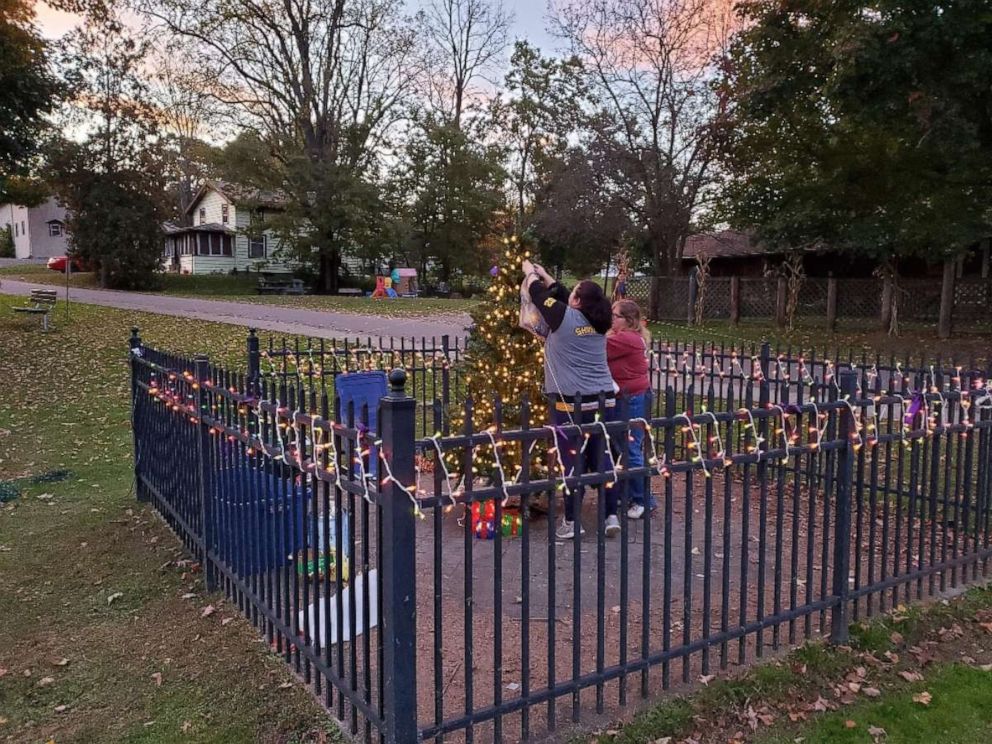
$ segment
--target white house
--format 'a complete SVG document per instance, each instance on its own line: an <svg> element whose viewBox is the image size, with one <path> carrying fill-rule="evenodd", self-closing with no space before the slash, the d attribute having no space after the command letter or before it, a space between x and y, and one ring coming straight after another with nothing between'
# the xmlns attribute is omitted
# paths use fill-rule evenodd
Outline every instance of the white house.
<svg viewBox="0 0 992 744"><path fill-rule="evenodd" d="M272 230L265 227L266 221L284 209L287 201L283 194L211 179L202 186L187 209L191 224L183 226L168 223L164 226L165 240L163 258L165 270L190 274L227 273L233 270L242 271L251 270L285 274L293 270L293 264L278 256L279 240Z"/></svg>
<svg viewBox="0 0 992 744"><path fill-rule="evenodd" d="M66 227L66 210L50 197L47 201L36 207L28 207L11 204L0 204L0 227L9 227L14 243L16 258L45 258L66 255L68 249Z"/></svg>

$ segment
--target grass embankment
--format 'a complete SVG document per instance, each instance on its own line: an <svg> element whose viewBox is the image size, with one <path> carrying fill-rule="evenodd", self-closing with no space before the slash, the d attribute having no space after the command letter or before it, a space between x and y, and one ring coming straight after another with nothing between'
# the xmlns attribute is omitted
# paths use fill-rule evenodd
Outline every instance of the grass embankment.
<svg viewBox="0 0 992 744"><path fill-rule="evenodd" d="M242 328L78 305L68 326L55 314L55 331L42 335L36 318L15 317L10 308L22 300L0 296L0 499L12 499L0 504L0 742L322 742L333 736L330 720L230 605L203 593L201 576L151 510L133 501L128 396L127 338L132 324L138 323L147 342L186 353L209 349L217 360L240 360L244 342Z"/></svg>
<svg viewBox="0 0 992 744"><path fill-rule="evenodd" d="M781 659L759 666L736 679L712 681L689 696L672 699L640 715L629 724L595 736L599 744L625 744L695 742L699 744L789 744L793 743L850 744L866 742L976 744L992 741L992 590L978 587L957 598L925 607L901 608L870 623L852 626L850 646L838 647L810 644Z"/></svg>

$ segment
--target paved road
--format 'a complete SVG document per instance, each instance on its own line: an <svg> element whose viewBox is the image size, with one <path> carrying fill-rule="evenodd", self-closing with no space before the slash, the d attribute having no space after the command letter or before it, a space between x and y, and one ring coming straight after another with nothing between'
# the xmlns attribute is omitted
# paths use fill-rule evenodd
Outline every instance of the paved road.
<svg viewBox="0 0 992 744"><path fill-rule="evenodd" d="M328 338L351 336L413 337L451 335L462 336L471 319L465 314L416 318L389 318L340 312L312 310L272 305L178 297L118 291L71 288L70 301L180 317L185 317L257 328L282 333ZM54 287L2 278L0 282L0 294L28 295L32 289ZM64 288L55 287L63 297Z"/></svg>

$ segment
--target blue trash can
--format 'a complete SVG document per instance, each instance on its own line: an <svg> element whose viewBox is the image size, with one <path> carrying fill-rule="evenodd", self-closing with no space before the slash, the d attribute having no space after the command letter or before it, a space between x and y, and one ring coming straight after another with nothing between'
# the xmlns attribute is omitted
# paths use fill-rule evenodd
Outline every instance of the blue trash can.
<svg viewBox="0 0 992 744"><path fill-rule="evenodd" d="M270 470L249 468L245 469L228 469L215 473L215 497L214 501L215 553L240 576L244 577L273 570L291 564L304 543L304 524L310 492L306 485L298 484L294 486Z"/></svg>
<svg viewBox="0 0 992 744"><path fill-rule="evenodd" d="M342 421L347 421L348 406L353 402L356 422L361 420L363 406L367 406L368 414L367 423L372 441L377 438L378 424L378 408L380 399L387 394L387 377L384 371L370 371L338 374L335 378L335 392L340 405L340 416ZM374 478L378 478L378 453L374 445L370 445L370 453L366 465L366 472ZM356 464L353 477L360 477L360 470Z"/></svg>

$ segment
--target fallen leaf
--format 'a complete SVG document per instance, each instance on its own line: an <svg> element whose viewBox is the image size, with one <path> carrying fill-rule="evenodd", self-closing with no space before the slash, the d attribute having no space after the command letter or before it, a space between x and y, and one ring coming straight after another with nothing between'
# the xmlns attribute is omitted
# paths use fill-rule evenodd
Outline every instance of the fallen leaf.
<svg viewBox="0 0 992 744"><path fill-rule="evenodd" d="M902 634L894 630L889 637L890 642L896 645L900 645L904 642L904 638Z"/></svg>
<svg viewBox="0 0 992 744"><path fill-rule="evenodd" d="M912 701L925 706L930 704L932 697L930 693L926 691L924 691L918 694L912 696Z"/></svg>
<svg viewBox="0 0 992 744"><path fill-rule="evenodd" d="M992 664L984 664L979 667L982 671L984 671L988 672L992 671Z"/></svg>
<svg viewBox="0 0 992 744"><path fill-rule="evenodd" d="M848 684L848 688L851 692L858 693L861 689L861 684L854 682L849 682Z"/></svg>
<svg viewBox="0 0 992 744"><path fill-rule="evenodd" d="M659 738L653 741L651 744L671 744L673 737L667 736L665 737Z"/></svg>
<svg viewBox="0 0 992 744"><path fill-rule="evenodd" d="M921 681L924 679L923 675L915 671L907 671L899 672L899 676L903 678L906 682L916 682Z"/></svg>
<svg viewBox="0 0 992 744"><path fill-rule="evenodd" d="M38 681L38 686L48 686L55 683L55 679L52 677L44 677Z"/></svg>
<svg viewBox="0 0 992 744"><path fill-rule="evenodd" d="M69 661L67 658L63 658L55 662L56 667L57 666L64 666L68 665Z"/></svg>
<svg viewBox="0 0 992 744"><path fill-rule="evenodd" d="M182 723L181 729L182 733L188 733L192 730L193 726L192 722L187 720Z"/></svg>
<svg viewBox="0 0 992 744"><path fill-rule="evenodd" d="M233 619L233 617L226 617L228 618L223 618L221 621L221 625L224 626L228 625Z"/></svg>
<svg viewBox="0 0 992 744"><path fill-rule="evenodd" d="M64 712L68 709L68 705L59 705L54 708L55 712L59 713Z"/></svg>
<svg viewBox="0 0 992 744"><path fill-rule="evenodd" d="M715 675L703 675L699 677L699 682L703 684L704 686L708 686L709 683L715 679Z"/></svg>
<svg viewBox="0 0 992 744"><path fill-rule="evenodd" d="M123 592L117 592L110 595L107 600L108 605L112 604L113 602L123 597Z"/></svg>
<svg viewBox="0 0 992 744"><path fill-rule="evenodd" d="M181 599L186 600L192 599L196 597L196 593L186 593L181 596Z"/></svg>
<svg viewBox="0 0 992 744"><path fill-rule="evenodd" d="M162 685L162 672L156 672L151 675L151 677L155 682L157 687Z"/></svg>
<svg viewBox="0 0 992 744"><path fill-rule="evenodd" d="M277 687L280 689L287 689L291 687L293 683L287 682L283 682Z"/></svg>
<svg viewBox="0 0 992 744"><path fill-rule="evenodd" d="M877 739L878 738L888 736L886 731L883 727L870 726L868 729L868 734Z"/></svg>
<svg viewBox="0 0 992 744"><path fill-rule="evenodd" d="M203 609L201 613L201 617L206 618L212 615L217 611L213 605L209 605Z"/></svg>
<svg viewBox="0 0 992 744"><path fill-rule="evenodd" d="M845 721L845 727L849 729L851 729L856 728L857 724L855 721L849 719Z"/></svg>
<svg viewBox="0 0 992 744"><path fill-rule="evenodd" d="M862 693L867 696L873 698L878 697L882 694L878 688L870 687L865 687L862 689Z"/></svg>

